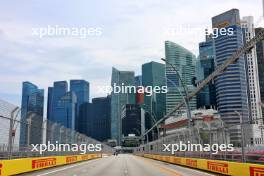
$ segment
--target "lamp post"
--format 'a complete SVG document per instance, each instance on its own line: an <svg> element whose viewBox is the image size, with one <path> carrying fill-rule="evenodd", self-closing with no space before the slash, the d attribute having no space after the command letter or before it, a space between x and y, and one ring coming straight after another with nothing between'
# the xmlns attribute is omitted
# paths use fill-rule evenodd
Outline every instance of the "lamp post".
<svg viewBox="0 0 264 176"><path fill-rule="evenodd" d="M27 126L28 124L27 133L27 146L29 150L30 140L31 126L32 122L32 115L33 117L32 113L27 120Z"/></svg>
<svg viewBox="0 0 264 176"><path fill-rule="evenodd" d="M11 159L12 155L13 141L13 139L14 135L13 137L14 132L13 134L14 130L13 132L14 128L14 119L15 121L14 117L14 113L20 108L18 107L16 107L12 110L11 115L10 124L9 131L8 146L8 159Z"/></svg>

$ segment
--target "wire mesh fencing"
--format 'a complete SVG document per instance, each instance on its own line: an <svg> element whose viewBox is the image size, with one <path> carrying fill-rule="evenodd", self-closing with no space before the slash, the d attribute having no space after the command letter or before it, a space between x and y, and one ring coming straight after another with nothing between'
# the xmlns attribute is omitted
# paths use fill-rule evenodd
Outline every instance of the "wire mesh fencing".
<svg viewBox="0 0 264 176"><path fill-rule="evenodd" d="M245 129L251 129L248 127L252 124L243 124L244 132L245 134L241 136L235 141L236 145L234 144L230 131L237 129L237 132L241 133L240 129L236 126L229 127L227 126L195 126L191 128L182 128L174 131L170 134L162 133L161 134L158 139L141 145L137 148L135 148L134 152L140 154L148 154L171 155L181 157L200 158L204 159L225 160L240 162L263 163L264 165L264 147L260 145L258 146L251 144L250 139L247 138L249 132ZM227 146L232 144L232 150L223 149L224 147L223 145ZM210 150L206 149L205 150L205 146L210 146ZM180 148L182 143L183 148ZM241 144L244 143L244 146Z"/></svg>
<svg viewBox="0 0 264 176"><path fill-rule="evenodd" d="M41 116L33 112L28 112L25 116L21 118L21 113L19 108L7 102L0 100L0 159L10 159L26 157L37 157L41 156L62 155L68 155L89 153L102 152L110 153L114 150L111 147L101 142L94 139L62 125L45 119Z"/></svg>

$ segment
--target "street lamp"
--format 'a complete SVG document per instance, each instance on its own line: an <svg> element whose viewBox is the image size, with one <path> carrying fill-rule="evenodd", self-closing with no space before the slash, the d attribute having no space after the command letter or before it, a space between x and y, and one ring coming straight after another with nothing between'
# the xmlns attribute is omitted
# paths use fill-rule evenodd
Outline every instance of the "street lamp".
<svg viewBox="0 0 264 176"><path fill-rule="evenodd" d="M13 133L14 135L13 131L14 133L13 129L14 131L14 122L15 124L14 119L15 121L14 117L14 113L20 108L18 107L16 107L12 110L11 115L10 123L9 132L8 147L8 159L11 159L12 155L13 141L14 137Z"/></svg>

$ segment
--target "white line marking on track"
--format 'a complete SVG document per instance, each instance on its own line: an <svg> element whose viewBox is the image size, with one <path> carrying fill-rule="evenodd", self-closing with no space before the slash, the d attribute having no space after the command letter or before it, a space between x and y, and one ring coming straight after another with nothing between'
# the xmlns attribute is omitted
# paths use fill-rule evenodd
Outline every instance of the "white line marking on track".
<svg viewBox="0 0 264 176"><path fill-rule="evenodd" d="M93 160L93 162L90 161L92 160L89 161L85 161L87 162L77 164L70 166L55 170L45 173L36 175L39 176L43 176L58 172L72 168L78 166L86 164L89 162L89 163L93 163L99 160Z"/></svg>

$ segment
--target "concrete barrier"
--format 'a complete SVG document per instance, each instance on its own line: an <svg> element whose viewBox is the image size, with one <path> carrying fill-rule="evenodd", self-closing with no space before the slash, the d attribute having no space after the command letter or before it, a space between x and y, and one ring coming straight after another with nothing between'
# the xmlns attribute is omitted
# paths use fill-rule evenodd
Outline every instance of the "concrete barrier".
<svg viewBox="0 0 264 176"><path fill-rule="evenodd" d="M264 176L264 165L259 164L245 163L234 162L215 160L202 159L194 158L189 158L170 156L161 155L153 154L145 154L143 155L138 155L140 156L170 163L189 167L202 170L218 173L225 175L238 176Z"/></svg>
<svg viewBox="0 0 264 176"><path fill-rule="evenodd" d="M70 164L78 162L93 159L102 157L101 156L101 154L83 154L85 155L80 155L60 156L38 157L34 158L26 158L7 160L0 160L0 176L6 176L24 173L42 169L53 167L57 166Z"/></svg>

